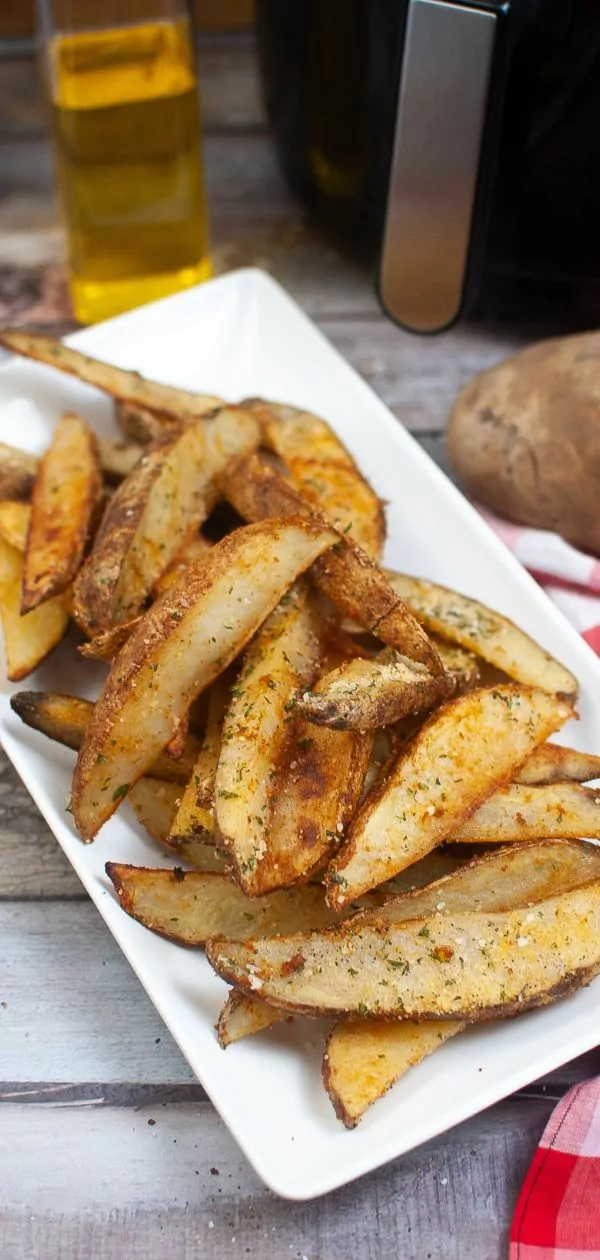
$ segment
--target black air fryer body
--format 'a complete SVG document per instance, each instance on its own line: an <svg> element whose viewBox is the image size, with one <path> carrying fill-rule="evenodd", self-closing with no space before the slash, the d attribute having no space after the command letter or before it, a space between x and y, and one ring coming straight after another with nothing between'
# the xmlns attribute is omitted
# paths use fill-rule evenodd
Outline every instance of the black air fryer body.
<svg viewBox="0 0 600 1260"><path fill-rule="evenodd" d="M267 106L285 172L298 194L333 225L370 241L379 253L378 286L383 305L397 322L416 331L436 331L454 321L469 306L492 274L588 286L600 281L600 0L451 0L258 0L258 39Z"/></svg>

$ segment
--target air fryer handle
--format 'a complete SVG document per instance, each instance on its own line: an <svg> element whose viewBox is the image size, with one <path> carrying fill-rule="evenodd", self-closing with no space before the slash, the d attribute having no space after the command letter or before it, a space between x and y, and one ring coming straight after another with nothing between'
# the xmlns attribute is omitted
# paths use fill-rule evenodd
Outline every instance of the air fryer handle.
<svg viewBox="0 0 600 1260"><path fill-rule="evenodd" d="M382 304L395 321L414 332L435 333L450 325L460 314L467 275L490 86L502 6L495 9L445 0L409 0L399 85L398 106L379 274L379 293Z"/></svg>

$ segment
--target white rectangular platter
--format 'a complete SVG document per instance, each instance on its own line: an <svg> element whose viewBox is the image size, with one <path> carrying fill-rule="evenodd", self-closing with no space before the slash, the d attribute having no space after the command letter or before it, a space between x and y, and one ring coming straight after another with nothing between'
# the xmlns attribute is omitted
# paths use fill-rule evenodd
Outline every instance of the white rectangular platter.
<svg viewBox="0 0 600 1260"><path fill-rule="evenodd" d="M213 1027L226 991L200 952L187 951L151 934L120 911L103 870L107 859L150 865L170 865L165 856L143 835L126 804L90 847L79 842L66 807L74 755L24 727L9 708L10 686L3 684L0 699L0 736L3 745L114 936L202 1084L255 1169L274 1192L301 1200L328 1192L420 1144L598 1043L600 981L554 1007L458 1036L412 1072L349 1133L335 1118L320 1081L323 1028L301 1020L221 1051ZM564 741L600 754L600 663L563 617L418 445L284 292L262 272L246 269L79 333L67 340L88 353L169 383L237 399L259 394L312 409L330 421L388 506L387 564L444 582L479 598L513 618L575 672L581 683L580 721L562 732ZM108 399L49 368L11 359L0 368L0 439L39 452L47 445L52 428L63 408L79 409L102 435L117 433ZM95 695L103 670L82 660L68 640L24 686Z"/></svg>

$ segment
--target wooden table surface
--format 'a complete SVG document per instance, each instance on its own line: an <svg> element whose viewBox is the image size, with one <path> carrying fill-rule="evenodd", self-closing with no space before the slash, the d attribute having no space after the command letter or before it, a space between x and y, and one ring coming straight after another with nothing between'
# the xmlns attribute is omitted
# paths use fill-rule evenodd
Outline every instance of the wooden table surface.
<svg viewBox="0 0 600 1260"><path fill-rule="evenodd" d="M239 1260L247 1256L284 1260L493 1260L506 1255L507 1233L518 1189L553 1103L570 1084L600 1069L599 1053L588 1055L460 1127L343 1190L311 1203L282 1202L262 1185L217 1116L10 765L0 758L0 1255L3 1260L173 1260L201 1256ZM530 340L537 330L520 322L473 324L432 339L413 339L386 322L377 306L369 268L351 260L307 221L291 199L277 171L259 102L250 37L205 40L201 47L206 169L216 272L251 263L268 269L292 294L438 462L445 465L443 427L454 396L472 374ZM62 261L62 240L54 205L50 156L32 60L17 47L0 65L0 318L65 331L71 324Z"/></svg>

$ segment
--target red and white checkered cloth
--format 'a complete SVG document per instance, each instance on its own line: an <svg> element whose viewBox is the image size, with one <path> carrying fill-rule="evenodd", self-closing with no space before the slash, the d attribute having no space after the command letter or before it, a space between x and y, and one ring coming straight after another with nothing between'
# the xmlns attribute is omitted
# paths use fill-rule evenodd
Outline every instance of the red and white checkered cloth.
<svg viewBox="0 0 600 1260"><path fill-rule="evenodd" d="M509 1260L600 1260L600 1077L575 1087L566 1095L553 1112L530 1167L516 1206L510 1236ZM496 533L516 556L534 575L549 595L600 656L600 561L580 552L553 533L516 526L498 518L476 505Z"/></svg>

